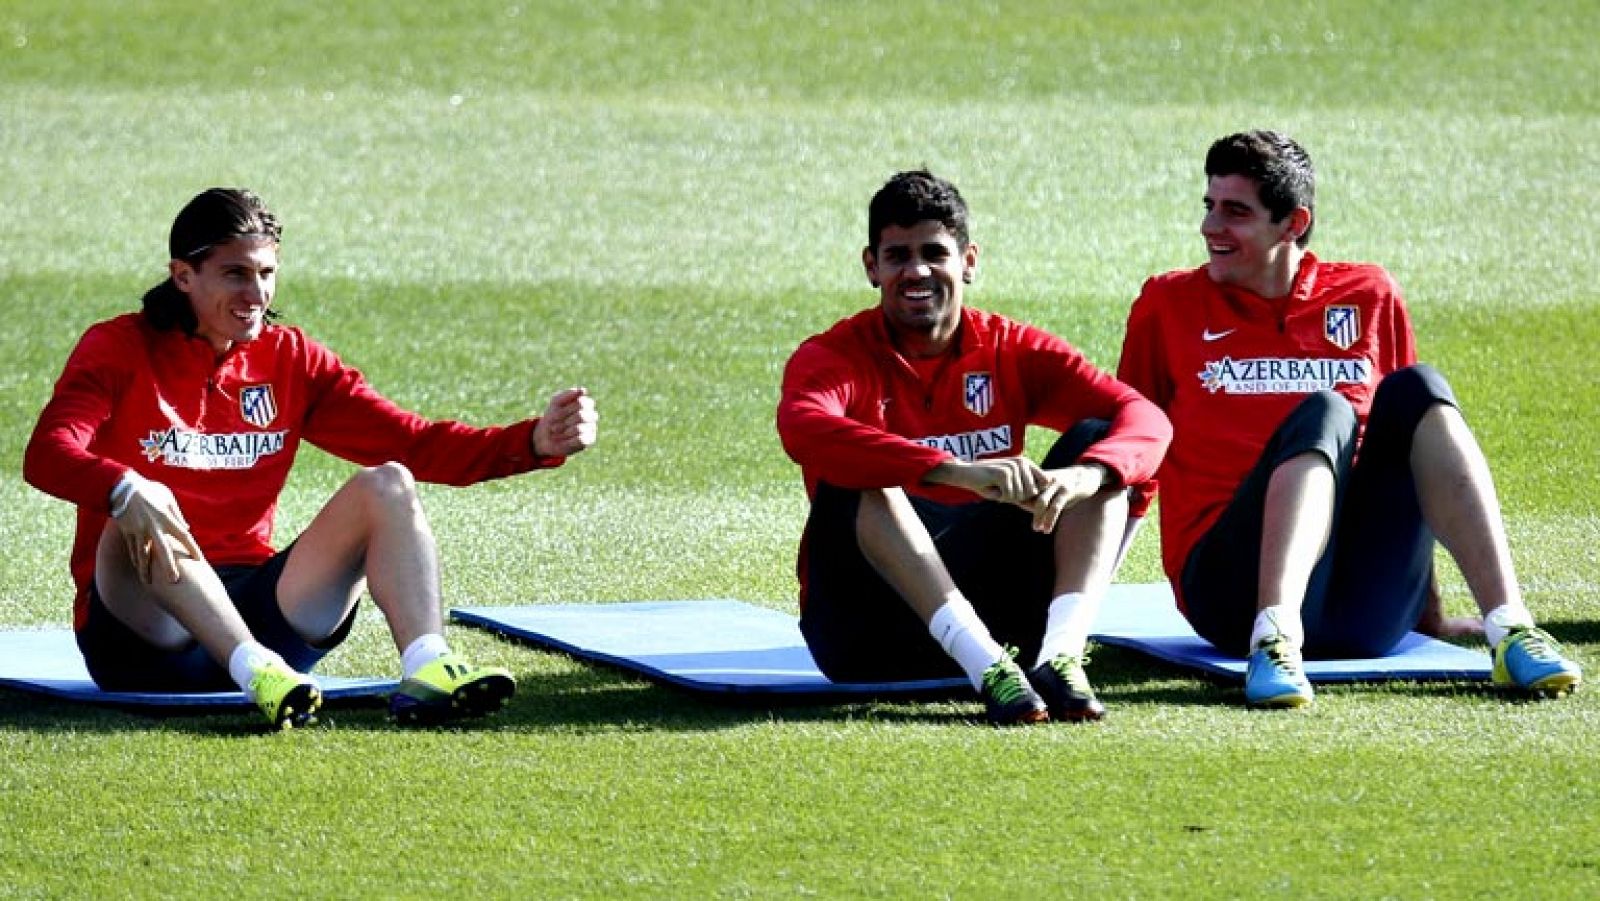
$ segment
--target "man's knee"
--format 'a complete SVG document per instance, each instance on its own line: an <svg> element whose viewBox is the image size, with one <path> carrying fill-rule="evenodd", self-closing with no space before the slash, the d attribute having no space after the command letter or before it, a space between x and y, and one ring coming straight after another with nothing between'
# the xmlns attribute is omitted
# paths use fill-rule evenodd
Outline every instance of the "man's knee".
<svg viewBox="0 0 1600 901"><path fill-rule="evenodd" d="M417 485L414 477L407 467L397 462L392 461L363 469L352 478L352 483L365 496L385 505L409 506L417 502Z"/></svg>
<svg viewBox="0 0 1600 901"><path fill-rule="evenodd" d="M1324 429L1331 434L1342 434L1355 431L1358 426L1358 416L1353 406L1347 398L1335 392L1325 390L1309 395L1302 404L1306 414L1311 420L1322 424Z"/></svg>
<svg viewBox="0 0 1600 901"><path fill-rule="evenodd" d="M1367 427L1367 447L1392 443L1396 454L1408 455L1413 434L1428 412L1441 406L1459 407L1448 381L1436 370L1424 364L1417 364L1391 373L1380 382L1375 393Z"/></svg>
<svg viewBox="0 0 1600 901"><path fill-rule="evenodd" d="M1380 381L1374 396L1374 414L1381 408L1395 408L1408 418L1418 418L1429 408L1440 403L1457 406L1456 398L1446 378L1433 367L1420 363L1392 372Z"/></svg>
<svg viewBox="0 0 1600 901"><path fill-rule="evenodd" d="M1353 405L1345 398L1334 391L1320 391L1307 396L1280 425L1268 447L1263 453L1262 463L1273 470L1290 460L1313 451L1325 457L1333 468L1342 471L1347 468L1354 457L1359 431L1359 421Z"/></svg>
<svg viewBox="0 0 1600 901"><path fill-rule="evenodd" d="M1111 425L1109 420L1089 418L1077 422L1060 436L1047 453L1041 466L1046 469L1057 469L1069 466L1076 462L1089 447L1103 439L1109 434Z"/></svg>

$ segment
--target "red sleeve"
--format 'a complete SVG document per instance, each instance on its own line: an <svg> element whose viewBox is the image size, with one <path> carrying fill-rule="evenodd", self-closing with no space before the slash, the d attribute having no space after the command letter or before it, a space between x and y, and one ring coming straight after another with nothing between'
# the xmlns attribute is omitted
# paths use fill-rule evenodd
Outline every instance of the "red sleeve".
<svg viewBox="0 0 1600 901"><path fill-rule="evenodd" d="M810 490L816 480L853 490L909 485L918 482L929 470L953 458L948 452L921 445L866 422L862 408L877 401L867 379L844 355L813 339L801 345L786 365L777 413L777 430L787 454L804 469Z"/></svg>
<svg viewBox="0 0 1600 901"><path fill-rule="evenodd" d="M1032 420L1061 432L1087 417L1110 421L1109 433L1085 452L1080 462L1099 463L1117 474L1122 485L1135 485L1152 478L1171 440L1171 426L1163 412L1131 387L1101 371L1064 340L1036 328L1023 326L1020 333L1025 383L1043 389L1032 392L1040 398Z"/></svg>
<svg viewBox="0 0 1600 901"><path fill-rule="evenodd" d="M304 339L312 398L304 426L304 439L333 454L364 466L393 461L403 463L419 480L460 486L563 464L565 458L535 455L530 438L538 419L530 419L509 426L480 428L448 420L429 420L398 406L372 388L359 371L342 363L335 354L313 340Z"/></svg>
<svg viewBox="0 0 1600 901"><path fill-rule="evenodd" d="M1118 378L1159 408L1165 410L1172 399L1174 388L1172 380L1166 369L1162 352L1156 303L1151 292L1152 281L1147 281L1130 312L1118 369ZM1147 513L1159 485L1153 477L1134 484L1130 499L1130 516L1141 517Z"/></svg>
<svg viewBox="0 0 1600 901"><path fill-rule="evenodd" d="M1390 318L1390 333L1388 337L1389 358L1383 362L1388 367L1384 373L1390 372L1413 365L1417 360L1414 336L1407 309L1398 286L1390 277L1388 284L1391 302L1387 306Z"/></svg>
<svg viewBox="0 0 1600 901"><path fill-rule="evenodd" d="M109 514L109 493L127 470L126 466L93 453L89 448L97 430L109 419L117 399L128 380L127 362L134 357L123 339L110 324L102 323L87 331L72 352L50 398L41 413L24 454L24 479L37 488L89 511Z"/></svg>

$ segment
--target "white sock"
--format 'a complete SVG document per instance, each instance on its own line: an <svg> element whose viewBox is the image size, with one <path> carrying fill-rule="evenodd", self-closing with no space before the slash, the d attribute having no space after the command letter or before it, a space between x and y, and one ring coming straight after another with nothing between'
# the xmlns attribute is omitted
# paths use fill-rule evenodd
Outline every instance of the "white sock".
<svg viewBox="0 0 1600 901"><path fill-rule="evenodd" d="M1004 650L992 637L969 602L958 593L953 593L929 620L929 631L942 648L961 666L975 689L981 689L983 672L1004 656Z"/></svg>
<svg viewBox="0 0 1600 901"><path fill-rule="evenodd" d="M260 669L275 663L287 665L277 653L255 641L246 641L239 644L229 656L228 665L229 674L242 691L254 698L250 685L254 675Z"/></svg>
<svg viewBox="0 0 1600 901"><path fill-rule="evenodd" d="M1280 635L1289 640L1290 644L1297 650L1303 646L1304 636L1303 626L1298 617L1290 615L1280 606L1271 606L1261 610L1255 618L1250 639L1249 646L1252 650L1258 647L1263 640Z"/></svg>
<svg viewBox="0 0 1600 901"><path fill-rule="evenodd" d="M1517 628L1530 628L1535 625L1531 613L1523 604L1514 602L1504 604L1491 610L1484 617L1485 638L1490 648L1496 648L1509 632Z"/></svg>
<svg viewBox="0 0 1600 901"><path fill-rule="evenodd" d="M412 641L402 653L402 664L403 678L410 678L418 669L451 651L443 636L437 633L426 633Z"/></svg>
<svg viewBox="0 0 1600 901"><path fill-rule="evenodd" d="M1085 651L1089 633L1098 605L1097 601L1080 592L1070 592L1057 596L1048 607L1046 627L1035 667L1061 654L1081 657Z"/></svg>

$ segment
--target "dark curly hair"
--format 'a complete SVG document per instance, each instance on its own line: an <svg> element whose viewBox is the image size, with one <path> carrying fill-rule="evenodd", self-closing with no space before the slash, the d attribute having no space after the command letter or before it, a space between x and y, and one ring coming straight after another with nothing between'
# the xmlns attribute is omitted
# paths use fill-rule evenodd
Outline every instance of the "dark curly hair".
<svg viewBox="0 0 1600 901"><path fill-rule="evenodd" d="M238 238L247 237L268 238L277 244L281 237L281 227L278 220L258 195L248 189L230 188L210 188L195 196L179 213L173 223L169 237L169 252L173 260L182 260L198 268L221 245ZM169 278L145 292L142 305L144 314L154 327L162 330L182 328L186 334L194 335L198 323L187 295ZM269 309L266 315L275 319L276 313Z"/></svg>
<svg viewBox="0 0 1600 901"><path fill-rule="evenodd" d="M909 227L921 221L936 220L955 236L962 248L969 243L967 205L955 186L947 180L936 176L924 168L896 173L873 197L869 206L869 250L876 254L883 229L889 226Z"/></svg>

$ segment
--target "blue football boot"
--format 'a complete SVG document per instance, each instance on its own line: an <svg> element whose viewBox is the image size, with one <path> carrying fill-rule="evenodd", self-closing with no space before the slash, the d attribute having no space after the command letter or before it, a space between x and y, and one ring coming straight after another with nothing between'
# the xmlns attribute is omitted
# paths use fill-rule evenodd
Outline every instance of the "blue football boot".
<svg viewBox="0 0 1600 901"><path fill-rule="evenodd" d="M1492 677L1495 685L1518 688L1540 697L1560 697L1578 688L1582 680L1580 667L1563 655L1559 644L1547 633L1535 627L1513 628L1494 649Z"/></svg>
<svg viewBox="0 0 1600 901"><path fill-rule="evenodd" d="M1253 706L1280 708L1296 708L1310 704L1313 699L1313 690L1305 674L1300 653L1284 636L1276 635L1260 642L1247 661L1245 689L1246 701Z"/></svg>

